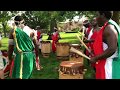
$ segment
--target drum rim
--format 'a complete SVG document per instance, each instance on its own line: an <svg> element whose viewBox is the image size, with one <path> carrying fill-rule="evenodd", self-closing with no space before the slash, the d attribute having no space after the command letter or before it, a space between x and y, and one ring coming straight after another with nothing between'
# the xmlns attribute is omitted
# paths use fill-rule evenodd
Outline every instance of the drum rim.
<svg viewBox="0 0 120 90"><path fill-rule="evenodd" d="M64 66L64 65L67 66L67 65L70 65L70 63L74 63L74 65L76 65L79 64L80 65L80 67L83 66L82 62L79 62L79 61L63 61L60 63L60 66ZM66 65L65 65L66 64Z"/></svg>

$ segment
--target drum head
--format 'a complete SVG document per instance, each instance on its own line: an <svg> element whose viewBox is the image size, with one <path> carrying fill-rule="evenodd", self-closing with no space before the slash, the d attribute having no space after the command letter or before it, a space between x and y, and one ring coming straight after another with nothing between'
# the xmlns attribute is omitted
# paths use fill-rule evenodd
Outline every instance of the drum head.
<svg viewBox="0 0 120 90"><path fill-rule="evenodd" d="M64 61L62 62L61 62L60 66L67 67L71 67L72 68L73 67L82 66L84 65L80 62L72 61Z"/></svg>

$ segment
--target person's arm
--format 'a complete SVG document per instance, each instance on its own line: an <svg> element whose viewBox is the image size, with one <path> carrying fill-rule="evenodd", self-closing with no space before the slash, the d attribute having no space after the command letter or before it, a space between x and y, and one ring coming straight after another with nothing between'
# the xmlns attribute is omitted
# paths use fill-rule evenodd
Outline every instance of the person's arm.
<svg viewBox="0 0 120 90"><path fill-rule="evenodd" d="M8 47L8 57L10 64L12 60L12 56L14 48L14 43L13 34L13 30L11 30L9 34Z"/></svg>
<svg viewBox="0 0 120 90"><path fill-rule="evenodd" d="M104 59L109 57L113 55L117 49L117 36L118 38L117 32L114 27L113 25L108 25L104 31L103 33L103 37L106 42L106 43L108 46L108 48L101 54L94 57L89 60L92 62L96 62L98 60Z"/></svg>

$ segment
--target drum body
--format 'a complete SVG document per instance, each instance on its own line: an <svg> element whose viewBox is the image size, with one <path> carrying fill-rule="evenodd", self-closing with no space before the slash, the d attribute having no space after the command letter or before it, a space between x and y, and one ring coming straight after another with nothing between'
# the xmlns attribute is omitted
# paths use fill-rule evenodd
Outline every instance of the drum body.
<svg viewBox="0 0 120 90"><path fill-rule="evenodd" d="M59 79L83 79L83 64L81 62L71 61L64 61L60 63L59 70Z"/></svg>
<svg viewBox="0 0 120 90"><path fill-rule="evenodd" d="M85 63L83 61L83 57L82 57L79 55L73 52L70 52L70 61L77 61L83 63L81 64ZM82 52L83 52L81 45L77 44L70 44L70 47L73 47L78 50Z"/></svg>
<svg viewBox="0 0 120 90"><path fill-rule="evenodd" d="M69 43L57 43L56 46L56 51L57 59L60 60L69 60L69 57L70 47Z"/></svg>
<svg viewBox="0 0 120 90"><path fill-rule="evenodd" d="M41 41L41 52L44 58L45 57L49 57L51 50L51 45L50 41Z"/></svg>

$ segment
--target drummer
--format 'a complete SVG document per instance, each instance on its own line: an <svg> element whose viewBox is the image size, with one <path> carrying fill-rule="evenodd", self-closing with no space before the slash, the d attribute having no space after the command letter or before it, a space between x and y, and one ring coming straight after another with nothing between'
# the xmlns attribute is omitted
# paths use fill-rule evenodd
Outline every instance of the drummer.
<svg viewBox="0 0 120 90"><path fill-rule="evenodd" d="M92 28L88 35L88 37L85 41L84 39L84 42L87 43L88 48L92 51L93 54L93 46L94 41L97 36L98 33L100 29L99 25L98 27L97 18L96 17L92 19L94 20L91 21ZM91 57L90 53L87 51L86 50L86 55L89 55L87 56ZM94 56L95 55L93 55L93 56Z"/></svg>
<svg viewBox="0 0 120 90"><path fill-rule="evenodd" d="M0 79L4 79L4 70L3 72L4 67L2 55L1 49L0 51Z"/></svg>
<svg viewBox="0 0 120 90"><path fill-rule="evenodd" d="M59 36L58 30L55 26L54 29L54 31L52 35L52 50L55 54L56 50L56 43L58 42L59 38L60 34Z"/></svg>

